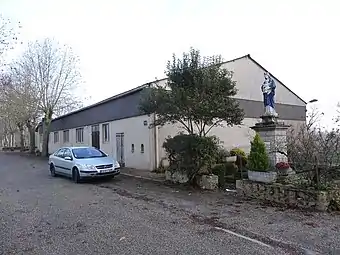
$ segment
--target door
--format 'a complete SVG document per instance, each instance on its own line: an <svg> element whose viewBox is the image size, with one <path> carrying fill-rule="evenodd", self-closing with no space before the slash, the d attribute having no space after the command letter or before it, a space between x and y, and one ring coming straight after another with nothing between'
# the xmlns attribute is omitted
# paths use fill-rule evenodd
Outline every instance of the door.
<svg viewBox="0 0 340 255"><path fill-rule="evenodd" d="M71 150L67 148L65 148L62 159L60 161L60 167L63 173L64 174L68 176L72 176L72 174L73 159L72 155ZM66 160L65 157L70 157L72 160Z"/></svg>
<svg viewBox="0 0 340 255"><path fill-rule="evenodd" d="M62 149L59 149L57 153L55 155L54 160L55 170L56 172L64 174L64 169L62 167L62 162L65 149L64 148L60 148Z"/></svg>
<svg viewBox="0 0 340 255"><path fill-rule="evenodd" d="M98 149L100 149L100 136L99 125L93 125L91 129L92 129L92 147L94 147Z"/></svg>
<svg viewBox="0 0 340 255"><path fill-rule="evenodd" d="M119 163L121 167L123 167L125 166L124 149L124 133L116 133L116 159Z"/></svg>

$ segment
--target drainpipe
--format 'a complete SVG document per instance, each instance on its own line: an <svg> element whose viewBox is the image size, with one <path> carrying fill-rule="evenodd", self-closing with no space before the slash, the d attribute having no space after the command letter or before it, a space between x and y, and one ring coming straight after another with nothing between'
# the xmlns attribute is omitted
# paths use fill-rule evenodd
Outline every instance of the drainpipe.
<svg viewBox="0 0 340 255"><path fill-rule="evenodd" d="M154 169L157 169L159 165L159 150L158 133L158 127L156 126L152 127L154 128L154 141L155 151L154 149L155 160L154 158L155 165ZM155 123L156 119L156 114L153 114L153 123Z"/></svg>

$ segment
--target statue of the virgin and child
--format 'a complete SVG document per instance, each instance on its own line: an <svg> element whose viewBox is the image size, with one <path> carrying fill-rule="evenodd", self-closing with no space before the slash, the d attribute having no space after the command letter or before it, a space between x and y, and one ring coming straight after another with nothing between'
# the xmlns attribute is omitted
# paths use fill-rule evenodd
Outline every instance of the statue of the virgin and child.
<svg viewBox="0 0 340 255"><path fill-rule="evenodd" d="M276 85L274 80L267 71L265 74L264 72L264 80L262 84L261 88L263 95L263 99L265 110L264 116L267 116L278 117L278 115L275 109L275 103L274 98L275 100L275 93Z"/></svg>

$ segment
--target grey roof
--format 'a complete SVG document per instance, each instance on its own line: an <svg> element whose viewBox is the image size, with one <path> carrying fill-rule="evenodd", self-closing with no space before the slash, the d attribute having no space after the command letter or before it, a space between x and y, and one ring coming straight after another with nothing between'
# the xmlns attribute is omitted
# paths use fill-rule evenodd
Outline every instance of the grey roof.
<svg viewBox="0 0 340 255"><path fill-rule="evenodd" d="M51 124L50 131L69 129L74 128L108 122L110 121L133 117L141 115L139 108L139 104L141 96L142 89L146 86L141 86L134 89L107 99L100 102L73 112L63 116L53 119Z"/></svg>

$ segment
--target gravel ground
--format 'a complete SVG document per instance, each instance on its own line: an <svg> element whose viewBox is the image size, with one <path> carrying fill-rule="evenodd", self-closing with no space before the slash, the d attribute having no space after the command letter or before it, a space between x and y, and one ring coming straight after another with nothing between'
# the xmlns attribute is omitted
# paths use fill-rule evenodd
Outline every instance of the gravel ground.
<svg viewBox="0 0 340 255"><path fill-rule="evenodd" d="M120 176L111 181L99 180L76 185L66 178L51 178L45 161L31 157L0 153L0 254L159 254L336 254L340 254L340 216L334 215L302 212L269 207L250 201L242 201L232 195L219 192L201 192L187 188L172 187L128 177Z"/></svg>

